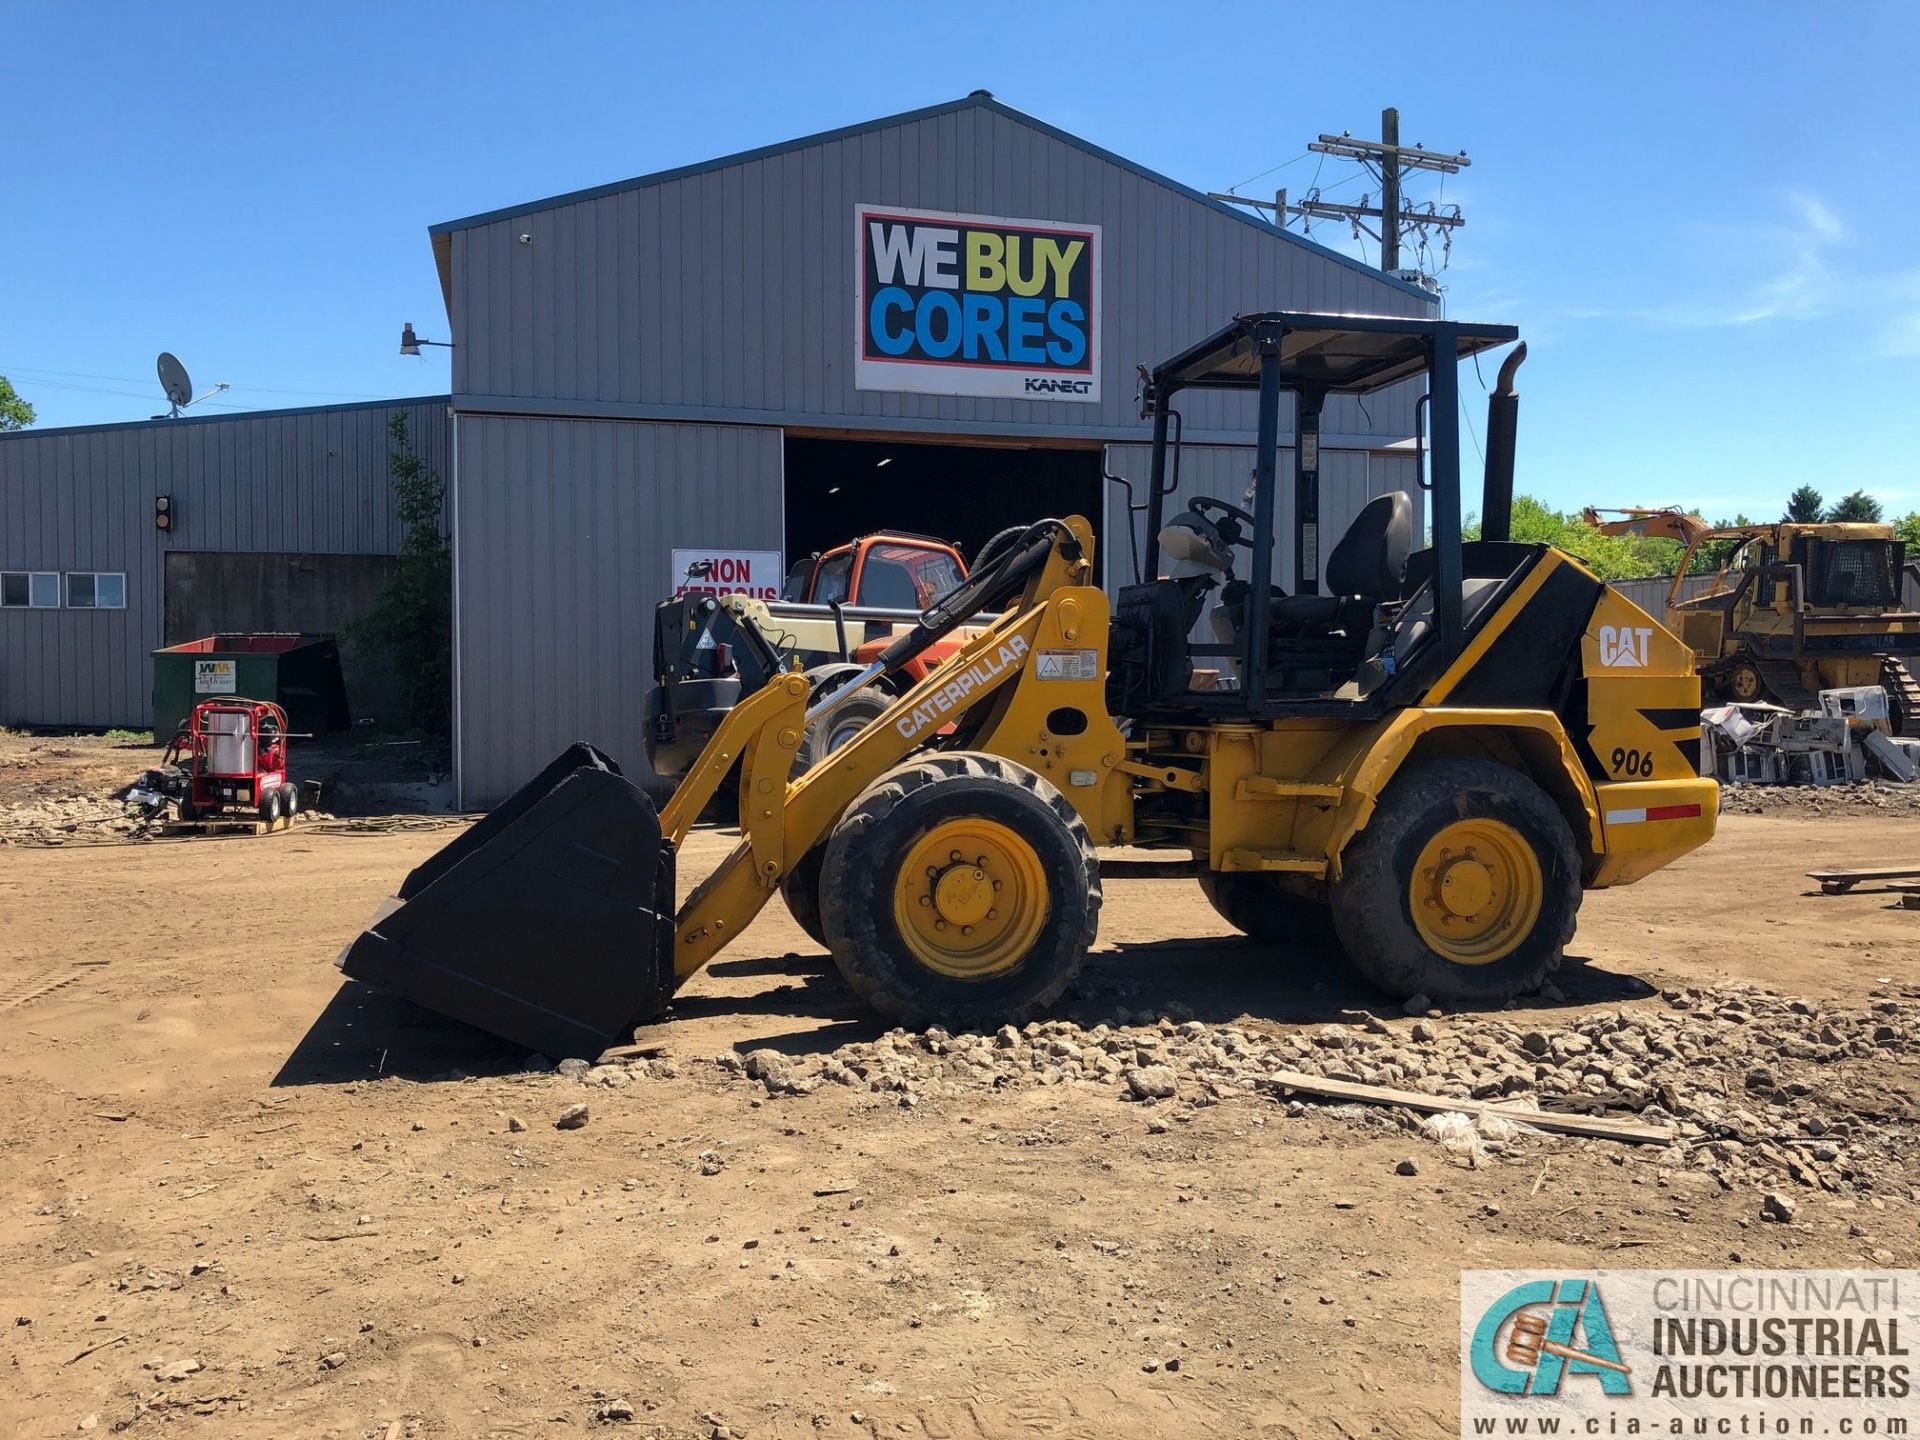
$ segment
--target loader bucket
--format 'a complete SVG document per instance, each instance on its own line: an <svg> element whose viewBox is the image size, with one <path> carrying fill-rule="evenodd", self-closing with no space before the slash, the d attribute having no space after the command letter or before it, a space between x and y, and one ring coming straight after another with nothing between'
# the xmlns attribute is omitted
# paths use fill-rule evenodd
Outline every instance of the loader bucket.
<svg viewBox="0 0 1920 1440"><path fill-rule="evenodd" d="M410 873L395 898L336 960L343 973L525 1047L553 1057L592 1056L630 1036L633 1025L656 1015L672 987L674 881L672 848L663 843L656 807L604 753L582 742L571 747L489 815Z"/></svg>

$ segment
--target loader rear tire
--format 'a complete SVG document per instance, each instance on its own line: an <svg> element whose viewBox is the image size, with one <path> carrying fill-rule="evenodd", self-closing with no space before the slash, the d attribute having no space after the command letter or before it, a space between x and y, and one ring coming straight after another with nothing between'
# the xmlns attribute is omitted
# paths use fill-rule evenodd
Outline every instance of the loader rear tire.
<svg viewBox="0 0 1920 1440"><path fill-rule="evenodd" d="M941 1023L968 1028L1022 1021L1059 998L1076 976L1095 935L1102 897L1097 860L1088 831L1071 805L1050 782L1023 766L984 754L953 752L909 761L884 774L854 801L830 834L822 867L820 892L826 941L848 985L881 1015L905 1024Z"/></svg>
<svg viewBox="0 0 1920 1440"><path fill-rule="evenodd" d="M1396 777L1381 797L1369 822L1348 847L1330 897L1334 926L1353 964L1363 975L1399 1000L1423 993L1437 1000L1493 1004L1538 988L1562 960L1582 897L1580 863L1571 832L1555 804L1529 777L1504 765L1476 759L1449 759L1417 765Z"/></svg>
<svg viewBox="0 0 1920 1440"><path fill-rule="evenodd" d="M1205 871L1198 877L1201 891L1223 919L1252 939L1265 944L1291 944L1321 942L1331 939L1328 907L1283 890L1278 876L1262 873Z"/></svg>

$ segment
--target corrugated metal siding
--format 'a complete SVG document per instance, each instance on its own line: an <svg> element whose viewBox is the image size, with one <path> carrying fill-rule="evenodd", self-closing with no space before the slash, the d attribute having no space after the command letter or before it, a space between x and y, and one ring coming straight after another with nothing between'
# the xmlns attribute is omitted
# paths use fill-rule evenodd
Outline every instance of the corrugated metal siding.
<svg viewBox="0 0 1920 1440"><path fill-rule="evenodd" d="M128 606L122 611L0 609L0 724L146 727L150 723L151 651L163 643L163 556L167 550L309 553L393 553L399 538L392 505L387 426L394 411L406 412L417 452L443 476L451 473L447 400L436 400L18 434L0 438L0 569L124 572ZM165 533L153 527L153 499L162 493L173 496L177 524Z"/></svg>
<svg viewBox="0 0 1920 1440"><path fill-rule="evenodd" d="M670 549L713 543L779 550L783 544L782 437L779 429L612 421L570 421L460 415L458 423L459 476L456 514L459 707L457 740L462 804L479 807L500 801L573 740L590 739L636 777L645 773L643 707L651 683L654 606L673 591Z"/></svg>
<svg viewBox="0 0 1920 1440"><path fill-rule="evenodd" d="M1372 498L1396 489L1407 491L1414 500L1415 548L1423 543L1425 524L1422 492L1417 487L1413 456L1323 449L1321 483L1321 566L1360 509ZM1247 498L1254 462L1253 447L1184 445L1176 490L1165 502L1165 517L1171 519L1196 495L1207 495L1250 510ZM1288 590L1294 590L1292 449L1279 451L1273 580ZM1131 556L1126 550L1126 495L1122 486L1109 485L1107 521L1107 581L1110 589L1133 581ZM1132 482L1136 499L1145 503L1149 490L1151 446L1113 445L1107 448L1108 469ZM1134 535L1144 562L1146 540L1144 515L1134 521ZM1247 577L1245 552L1236 552L1236 574Z"/></svg>
<svg viewBox="0 0 1920 1440"><path fill-rule="evenodd" d="M984 105L751 159L731 166L453 231L454 388L464 409L470 396L540 412L564 412L568 406L695 407L781 423L927 423L1137 433L1134 366L1164 359L1247 310L1282 308L1416 315L1434 307L1405 290L1206 204ZM1097 404L923 396L853 389L853 209L858 202L1102 225L1102 400ZM1329 403L1324 432L1400 438L1411 432L1411 392ZM1191 393L1183 403L1188 434L1252 431L1248 397Z"/></svg>

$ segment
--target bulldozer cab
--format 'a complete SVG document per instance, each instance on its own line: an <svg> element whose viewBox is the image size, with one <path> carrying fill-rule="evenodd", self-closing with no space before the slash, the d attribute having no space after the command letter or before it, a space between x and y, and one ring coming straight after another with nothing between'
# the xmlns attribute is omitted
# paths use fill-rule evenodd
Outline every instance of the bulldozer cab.
<svg viewBox="0 0 1920 1440"><path fill-rule="evenodd" d="M1144 375L1143 412L1154 424L1147 510L1148 575L1170 560L1168 574L1121 592L1115 634L1113 704L1116 712L1177 711L1211 719L1384 713L1454 665L1476 626L1544 548L1508 542L1517 400L1511 384L1526 347L1515 347L1491 398L1480 540L1463 543L1458 440L1458 362L1519 338L1515 327L1423 319L1268 312L1244 316ZM1328 548L1321 530L1321 414L1329 396L1363 396L1423 378L1431 434L1420 483L1430 505L1431 545L1417 547L1411 496L1397 490L1370 501ZM1187 391L1241 391L1256 396L1256 447L1246 509L1225 498L1199 496L1176 516L1166 512L1180 485L1180 402ZM1280 423L1284 396L1292 396L1291 476L1282 476ZM1275 583L1275 539L1291 548L1293 593Z"/></svg>

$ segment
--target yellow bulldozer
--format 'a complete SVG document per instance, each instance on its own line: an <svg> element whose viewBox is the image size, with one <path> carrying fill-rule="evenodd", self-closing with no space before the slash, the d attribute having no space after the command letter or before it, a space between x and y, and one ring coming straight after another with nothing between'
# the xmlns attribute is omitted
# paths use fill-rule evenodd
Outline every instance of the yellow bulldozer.
<svg viewBox="0 0 1920 1440"><path fill-rule="evenodd" d="M1043 519L930 607L862 673L827 695L778 670L730 712L662 811L602 753L580 744L408 877L395 901L340 956L343 971L548 1055L591 1054L628 1037L780 894L862 999L893 1020L975 1027L1020 1021L1063 995L1096 938L1104 881L1141 862L1110 847L1172 852L1227 921L1262 940L1302 936L1324 914L1353 965L1390 995L1490 1005L1538 987L1563 957L1584 891L1641 879L1711 838L1717 787L1697 774L1699 683L1688 647L1559 549L1510 542L1517 346L1490 403L1482 540L1462 542L1457 365L1518 338L1512 326L1279 311L1244 316L1143 375L1143 411L1154 427L1144 580L1109 597L1096 583L1093 530L1083 517ZM1367 503L1319 565L1318 420L1327 395L1360 395L1424 377L1431 402L1431 546L1415 549L1410 496L1396 491ZM1179 475L1175 401L1204 390L1250 395L1258 420L1249 510L1212 496L1165 515ZM807 729L971 619L998 611L985 627L812 767L794 774ZM741 839L715 870L680 899L674 859L704 804L737 765ZM1289 504L1283 504L1278 450L1282 399L1295 411ZM1297 580L1290 594L1274 583L1274 541L1285 516ZM749 625L720 606L687 623Z"/></svg>
<svg viewBox="0 0 1920 1440"><path fill-rule="evenodd" d="M1816 709L1820 689L1880 686L1887 691L1891 724L1895 734L1920 734L1920 688L1911 668L1920 662L1920 616L1904 603L1903 588L1909 579L1920 584L1920 564L1909 558L1890 525L1852 522L1752 523L1717 527L1676 507L1609 509L1586 508L1582 518L1606 534L1676 539L1686 547L1669 591L1666 620L1694 652L1706 693L1726 701L1776 703L1795 710ZM1719 551L1710 578L1699 593L1682 595L1703 546Z"/></svg>

